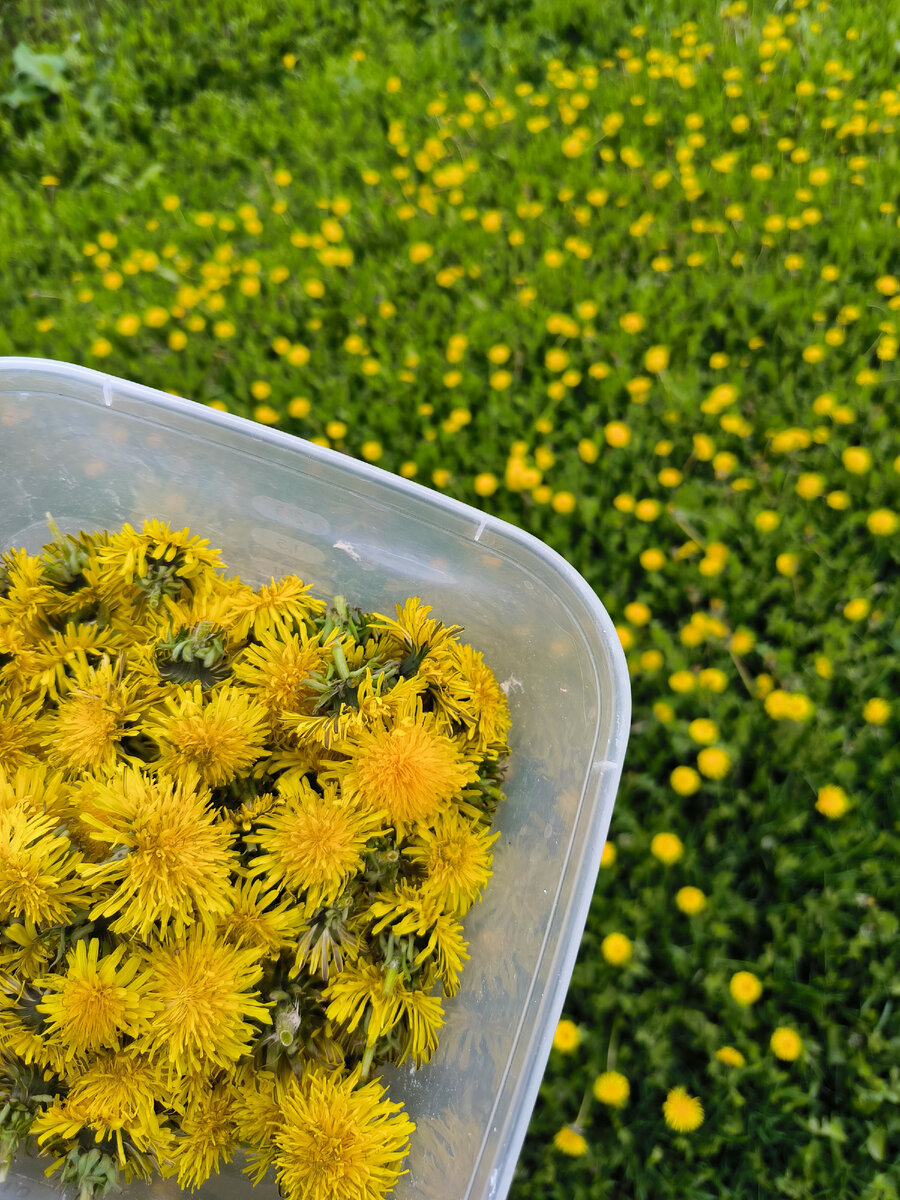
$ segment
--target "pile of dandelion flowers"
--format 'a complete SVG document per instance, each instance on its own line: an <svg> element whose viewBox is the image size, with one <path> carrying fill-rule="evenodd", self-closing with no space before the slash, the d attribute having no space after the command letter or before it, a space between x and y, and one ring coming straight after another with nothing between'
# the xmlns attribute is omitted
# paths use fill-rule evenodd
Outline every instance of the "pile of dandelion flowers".
<svg viewBox="0 0 900 1200"><path fill-rule="evenodd" d="M401 839L407 826L432 821L440 810L477 776L477 764L466 759L455 741L439 730L433 713L423 713L419 702L413 713L399 718L393 727L382 725L372 730L359 730L339 748L351 757L333 769L345 796L356 796L365 805L385 811Z"/></svg>
<svg viewBox="0 0 900 1200"><path fill-rule="evenodd" d="M403 855L425 873L420 887L435 896L442 905L461 918L479 898L492 873L492 846L499 836L484 827L463 819L454 811L438 814L431 826L419 826L416 836L403 848Z"/></svg>
<svg viewBox="0 0 900 1200"><path fill-rule="evenodd" d="M268 732L268 715L265 709L238 687L227 685L216 688L206 699L199 683L190 688L179 688L177 694L149 714L142 730L159 745L158 769L179 778L187 778L194 770L209 787L219 787L246 773L264 753Z"/></svg>
<svg viewBox="0 0 900 1200"><path fill-rule="evenodd" d="M183 935L153 946L147 953L149 976L145 994L157 1011L151 1026L134 1041L135 1049L167 1061L174 1070L183 1074L209 1067L230 1068L247 1053L259 1035L257 1024L271 1024L271 1015L254 990L262 974L259 949L225 945L210 930L198 925Z"/></svg>
<svg viewBox="0 0 900 1200"><path fill-rule="evenodd" d="M361 869L366 846L372 840L385 834L383 812L357 804L341 796L334 785L325 784L321 795L304 778L295 794L286 796L282 808L259 821L258 830L246 839L258 846L257 852L248 868L250 875L263 875L269 886L286 888L304 899L305 912L309 914L337 899L352 876Z"/></svg>
<svg viewBox="0 0 900 1200"><path fill-rule="evenodd" d="M171 924L178 933L197 918L209 922L231 909L230 875L237 865L236 852L230 847L231 835L228 827L216 821L206 788L198 789L196 776L178 781L162 773L151 779L137 768L124 768L108 783L97 782L92 800L93 812L85 812L83 820L93 840L110 845L110 856L101 863L81 863L78 871L103 897L91 909L91 919L115 917L112 930L146 939L157 924L162 933Z"/></svg>
<svg viewBox="0 0 900 1200"><path fill-rule="evenodd" d="M284 1194L311 1200L376 1200L393 1187L402 1173L401 1164L409 1148L409 1138L416 1128L399 1105L384 1098L384 1087L376 1081L360 1084L358 1070L345 1077L309 1069L301 1082L293 1084L282 1101L282 1123L275 1136L277 1176Z"/></svg>
<svg viewBox="0 0 900 1200"><path fill-rule="evenodd" d="M82 939L67 953L65 973L48 975L37 982L45 994L36 1011L43 1013L47 1033L61 1048L67 1061L86 1052L118 1047L123 1034L133 1037L141 1033L153 1015L153 1006L142 996L147 977L136 958L126 957L127 947L119 944L110 954L100 957L100 941L93 937L89 943Z"/></svg>

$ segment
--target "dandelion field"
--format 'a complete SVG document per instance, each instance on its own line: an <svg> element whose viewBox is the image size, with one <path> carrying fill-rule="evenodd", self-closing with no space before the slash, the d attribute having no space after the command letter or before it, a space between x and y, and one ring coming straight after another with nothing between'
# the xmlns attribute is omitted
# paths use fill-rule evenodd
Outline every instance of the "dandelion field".
<svg viewBox="0 0 900 1200"><path fill-rule="evenodd" d="M628 759L581 952L511 1195L530 1198L896 1197L900 1194L897 860L898 511L897 358L900 300L898 19L888 5L807 3L626 4L605 15L576 0L455 7L386 2L314 8L244 0L226 26L211 0L189 6L35 5L4 15L0 75L0 352L80 362L270 424L420 481L530 530L582 571L616 621L633 676L634 718Z"/></svg>

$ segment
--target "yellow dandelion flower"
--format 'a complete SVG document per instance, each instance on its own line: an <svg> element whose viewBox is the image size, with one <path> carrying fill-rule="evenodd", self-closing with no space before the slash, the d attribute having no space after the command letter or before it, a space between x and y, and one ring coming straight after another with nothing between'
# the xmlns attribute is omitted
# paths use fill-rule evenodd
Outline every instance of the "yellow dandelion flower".
<svg viewBox="0 0 900 1200"><path fill-rule="evenodd" d="M623 966L631 960L633 953L632 941L625 935L619 932L614 932L605 936L601 943L601 953L606 962L615 966Z"/></svg>
<svg viewBox="0 0 900 1200"><path fill-rule="evenodd" d="M108 783L97 782L93 787L92 812L86 812L83 818L93 840L108 844L113 852L103 863L82 863L78 872L104 894L91 911L91 919L115 917L112 930L147 937L157 924L163 933L171 923L177 933L198 917L208 922L231 908L230 873L236 862L227 826L216 824L207 789L198 789L196 775L179 781L161 773L151 779L138 768L127 768Z"/></svg>
<svg viewBox="0 0 900 1200"><path fill-rule="evenodd" d="M607 1071L598 1076L594 1081L592 1088L593 1094L596 1099L609 1107L622 1108L627 1103L630 1096L630 1085L628 1079L620 1073L615 1071Z"/></svg>
<svg viewBox="0 0 900 1200"><path fill-rule="evenodd" d="M276 956L280 950L294 944L304 926L303 909L294 903L291 897L275 891L264 891L265 884L262 880L238 880L231 894L231 908L219 921L217 927L224 940L231 944L256 948L269 958Z"/></svg>
<svg viewBox="0 0 900 1200"><path fill-rule="evenodd" d="M779 1059L786 1062L792 1062L799 1058L803 1048L803 1043L801 1037L795 1030L785 1027L778 1027L773 1032L770 1039L770 1046L775 1056Z"/></svg>
<svg viewBox="0 0 900 1200"><path fill-rule="evenodd" d="M264 752L268 729L268 715L264 707L245 693L244 689L229 684L218 689L205 697L199 682L191 690L183 689L149 714L142 730L158 743L160 753L156 768L184 781L195 773L210 787L221 786L246 773Z"/></svg>
<svg viewBox="0 0 900 1200"><path fill-rule="evenodd" d="M675 902L680 911L688 915L696 915L705 908L707 901L706 897L702 890L693 886L686 886L679 889L675 897Z"/></svg>
<svg viewBox="0 0 900 1200"><path fill-rule="evenodd" d="M672 865L682 857L684 848L680 838L676 834L669 832L664 832L655 835L651 841L650 850L652 855L665 865Z"/></svg>
<svg viewBox="0 0 900 1200"><path fill-rule="evenodd" d="M34 651L29 673L31 677L29 691L38 691L42 698L48 696L55 701L67 692L72 685L73 676L82 675L88 665L88 655L96 659L105 654L114 654L123 644L123 637L113 628L101 629L98 625L68 622L62 631L55 630L42 639Z"/></svg>
<svg viewBox="0 0 900 1200"><path fill-rule="evenodd" d="M729 984L729 991L734 1001L743 1007L748 1007L756 1002L762 994L762 984L754 973L747 971L738 971L732 977Z"/></svg>
<svg viewBox="0 0 900 1200"><path fill-rule="evenodd" d="M289 1082L271 1071L259 1071L248 1068L239 1073L235 1080L235 1098L232 1112L240 1142L247 1148L248 1165L245 1169L256 1186L274 1164L276 1152L275 1137L281 1126L283 1097Z"/></svg>
<svg viewBox="0 0 900 1200"><path fill-rule="evenodd" d="M104 1138L114 1140L117 1146L119 1165L127 1163L123 1135L141 1151L151 1151L160 1140L161 1130L154 1104L163 1086L157 1067L142 1057L128 1053L107 1052L97 1056L79 1073L72 1076L67 1096L39 1113L31 1129L40 1144L77 1137L82 1129L91 1131L98 1142Z"/></svg>
<svg viewBox="0 0 900 1200"><path fill-rule="evenodd" d="M319 615L325 611L325 604L309 595L310 588L294 575L288 575L277 581L272 579L268 585L263 585L255 591L249 588L243 589L232 598L232 609L235 620L234 630L236 638L245 639L251 635L259 641L265 633L281 636L289 635L309 617Z"/></svg>
<svg viewBox="0 0 900 1200"><path fill-rule="evenodd" d="M0 765L0 812L7 812L19 806L37 816L54 815L60 824L69 817L73 800L72 786L64 781L62 774L42 764L35 766L20 766L14 769Z"/></svg>
<svg viewBox="0 0 900 1200"><path fill-rule="evenodd" d="M557 1024L554 1034L552 1044L553 1048L563 1053L572 1053L578 1046L581 1039L580 1031L575 1023L567 1019L561 1019Z"/></svg>
<svg viewBox="0 0 900 1200"><path fill-rule="evenodd" d="M149 976L144 993L157 1010L152 1026L133 1042L136 1050L153 1055L183 1073L212 1066L228 1069L249 1050L259 1033L256 1023L271 1024L269 1009L260 1002L254 989L262 974L259 949L224 945L207 928L195 927L183 935L155 946L148 955Z"/></svg>
<svg viewBox="0 0 900 1200"><path fill-rule="evenodd" d="M849 799L844 789L837 785L826 785L818 790L815 808L826 817L833 820L841 818L849 809Z"/></svg>
<svg viewBox="0 0 900 1200"><path fill-rule="evenodd" d="M76 663L72 669L68 692L41 724L43 745L49 762L70 772L110 772L124 755L122 740L133 733L147 703L137 700L135 683L124 679L121 658L114 663L107 654L93 666L85 660Z"/></svg>
<svg viewBox="0 0 900 1200"><path fill-rule="evenodd" d="M296 794L285 797L283 807L259 822L258 831L249 839L259 847L249 869L251 875L264 875L268 885L288 888L303 899L306 914L336 900L350 879L361 868L367 842L386 833L382 826L383 812L358 805L339 793L333 784L327 784L321 796L304 778Z"/></svg>
<svg viewBox="0 0 900 1200"><path fill-rule="evenodd" d="M509 752L506 737L511 723L507 699L493 673L484 661L483 655L470 646L453 641L447 645L445 653L431 654L420 664L420 670L437 692L438 710L445 712L451 722L464 724L464 739L480 757L498 758Z"/></svg>
<svg viewBox="0 0 900 1200"><path fill-rule="evenodd" d="M344 796L357 797L367 808L384 812L401 835L407 825L433 821L439 811L477 776L477 766L464 758L457 744L436 728L434 714L423 714L419 703L413 715L400 717L393 729L386 726L357 732L343 748L353 756L337 770Z"/></svg>
<svg viewBox="0 0 900 1200"><path fill-rule="evenodd" d="M88 944L83 939L66 955L66 973L44 976L37 985L45 991L37 1010L45 1015L47 1031L61 1046L67 1061L85 1052L118 1047L123 1035L135 1036L145 1028L154 1011L142 994L146 979L136 958L126 958L126 946L122 945L100 958L100 941L93 937Z"/></svg>
<svg viewBox="0 0 900 1200"><path fill-rule="evenodd" d="M210 550L208 540L193 536L188 529L173 532L165 522L153 520L144 523L139 534L126 522L120 531L110 535L107 544L98 550L98 559L104 588L112 597L121 591L122 584L137 587L140 599L151 608L156 608L165 594L179 599L186 590L194 595L207 590L216 572L224 568L219 550Z"/></svg>
<svg viewBox="0 0 900 1200"><path fill-rule="evenodd" d="M21 978L33 979L42 974L52 951L50 939L46 938L33 921L25 919L24 923L13 922L6 925L4 929L4 943L0 950L0 968L6 968Z"/></svg>
<svg viewBox="0 0 900 1200"><path fill-rule="evenodd" d="M397 986L390 992L385 991L385 977L381 968L373 962L361 961L345 965L322 991L327 1019L343 1027L348 1033L352 1033L361 1025L365 1031L367 1047L373 1045L384 1034L389 1032L396 1026L402 1015Z"/></svg>
<svg viewBox="0 0 900 1200"><path fill-rule="evenodd" d="M698 1098L691 1096L683 1087L677 1087L670 1090L663 1105L663 1114L667 1125L678 1133L686 1133L695 1131L704 1121L704 1110L701 1102Z"/></svg>
<svg viewBox="0 0 900 1200"><path fill-rule="evenodd" d="M258 643L245 648L232 665L233 676L246 686L246 690L267 709L270 719L275 719L280 712L297 708L303 699L312 695L311 689L305 685L307 680L326 665L328 653L317 637L309 637L305 624L301 624L296 634L288 635L280 639L272 633L263 633Z"/></svg>
<svg viewBox="0 0 900 1200"><path fill-rule="evenodd" d="M582 1133L572 1125L565 1125L554 1135L553 1144L557 1150L570 1157L582 1157L587 1153L588 1144Z"/></svg>
<svg viewBox="0 0 900 1200"><path fill-rule="evenodd" d="M361 1084L358 1070L345 1077L312 1069L305 1073L302 1082L293 1081L282 1102L282 1124L275 1136L277 1149L276 1168L280 1187L286 1195L312 1200L380 1200L397 1183L415 1126L404 1113L402 1104L386 1100L384 1087L377 1081Z"/></svg>
<svg viewBox="0 0 900 1200"><path fill-rule="evenodd" d="M416 836L403 850L403 856L414 863L424 872L423 889L433 894L447 910L462 917L478 899L491 874L492 857L491 848L499 836L450 812L439 814L431 827L419 826Z"/></svg>
<svg viewBox="0 0 900 1200"><path fill-rule="evenodd" d="M26 700L20 696L11 695L0 701L0 773L4 770L12 772L21 767L37 765L40 760L39 732L35 719L42 708L38 700Z"/></svg>
<svg viewBox="0 0 900 1200"><path fill-rule="evenodd" d="M220 1082L194 1091L184 1113L178 1118L182 1136L173 1145L171 1157L180 1187L194 1189L202 1185L211 1175L219 1170L219 1163L229 1163L238 1146L234 1088L229 1081Z"/></svg>
<svg viewBox="0 0 900 1200"><path fill-rule="evenodd" d="M730 1045L726 1045L718 1049L715 1053L715 1058L720 1062L727 1066L741 1067L745 1065L746 1060L743 1054L738 1050Z"/></svg>
<svg viewBox="0 0 900 1200"><path fill-rule="evenodd" d="M455 995L459 986L459 977L464 963L469 957L460 922L455 917L445 912L436 898L409 884L401 884L395 892L377 897L369 906L369 916L375 920L371 930L374 936L389 928L396 941L414 934L417 952L412 962L417 966L433 961L447 996Z"/></svg>
<svg viewBox="0 0 900 1200"><path fill-rule="evenodd" d="M411 1058L416 1068L429 1060L437 1047L437 1036L444 1022L444 1013L441 998L421 989L408 989L400 984L396 989L400 1013L401 1046L397 1062L401 1064Z"/></svg>
<svg viewBox="0 0 900 1200"><path fill-rule="evenodd" d="M55 814L42 815L29 810L28 806L20 803L0 812L0 920L21 917L39 924L69 924L75 904L84 899L81 885L74 875L82 858L65 834L60 832L58 818Z"/></svg>

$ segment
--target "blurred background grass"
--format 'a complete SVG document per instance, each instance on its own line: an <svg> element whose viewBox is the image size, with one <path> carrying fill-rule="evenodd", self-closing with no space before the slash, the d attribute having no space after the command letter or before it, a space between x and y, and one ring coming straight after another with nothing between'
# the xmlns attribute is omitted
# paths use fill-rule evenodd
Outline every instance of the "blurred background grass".
<svg viewBox="0 0 900 1200"><path fill-rule="evenodd" d="M0 14L0 351L82 362L315 439L483 507L544 539L584 573L617 622L632 672L635 706L629 759L571 992L512 1191L514 1198L889 1197L900 1194L900 1032L897 1021L897 485L898 167L897 14L886 4L627 3L607 9L576 0L505 3L299 3L43 4L30 0ZM682 1133L662 1102L679 1085L703 1104L703 1123ZM628 1098L605 1089L594 1081L611 1070L628 1079Z"/></svg>

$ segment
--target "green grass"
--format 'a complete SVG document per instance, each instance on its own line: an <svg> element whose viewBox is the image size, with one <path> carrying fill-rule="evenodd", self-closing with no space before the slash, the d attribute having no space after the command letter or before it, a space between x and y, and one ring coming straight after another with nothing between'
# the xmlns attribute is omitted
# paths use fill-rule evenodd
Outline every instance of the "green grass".
<svg viewBox="0 0 900 1200"><path fill-rule="evenodd" d="M633 736L611 831L616 861L602 869L565 1013L581 1033L573 1052L553 1051L512 1192L513 1198L896 1198L900 1192L900 1030L897 1023L898 683L897 532L887 533L897 498L898 118L894 51L900 27L888 4L656 7L633 3L600 15L590 3L366 3L319 6L244 0L223 25L221 4L127 5L32 5L3 16L5 43L64 58L0 60L0 351L83 362L320 440L476 504L541 536L586 576L619 625L634 679ZM679 795L671 772L698 763L695 718L711 719L725 777L691 776ZM689 1135L667 1128L661 1104L675 1085L702 1099L705 1122ZM591 1097L593 1079L613 1067L630 1079L630 1102L615 1111ZM728 981L741 969L759 977L763 995L749 1008L732 1000ZM606 962L599 946L612 931L629 937L634 954L624 967ZM801 1035L800 1058L783 1063L769 1047L777 1026ZM815 808L820 788L843 787L850 808L832 820ZM657 832L676 833L684 853L667 867L649 849ZM578 1124L585 1153L567 1157L552 1141L563 1125ZM685 884L703 889L706 908L688 917L674 899ZM778 718L781 691L808 697L805 719ZM724 1044L739 1049L746 1065L728 1067L714 1057ZM352 250L340 266L327 247Z"/></svg>

